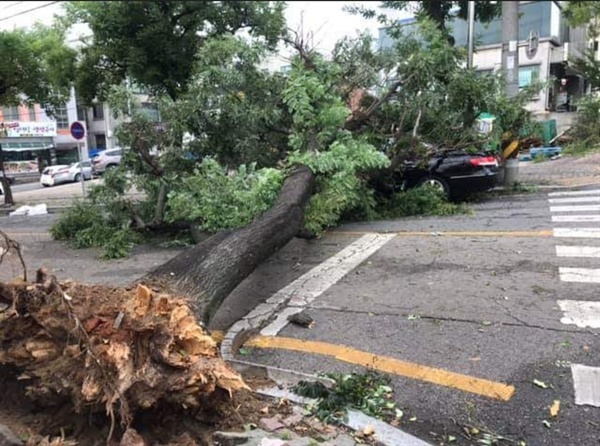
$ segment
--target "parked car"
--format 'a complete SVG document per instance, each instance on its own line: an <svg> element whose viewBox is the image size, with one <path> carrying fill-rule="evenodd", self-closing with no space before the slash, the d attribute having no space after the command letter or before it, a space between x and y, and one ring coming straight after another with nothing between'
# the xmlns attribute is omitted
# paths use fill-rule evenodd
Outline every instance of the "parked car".
<svg viewBox="0 0 600 446"><path fill-rule="evenodd" d="M428 184L443 192L447 197L454 200L459 199L474 193L490 190L496 185L499 171L499 160L497 156L480 153L472 154L464 151L438 150L423 159L406 161L388 177L378 180L374 186L380 192L388 194Z"/></svg>
<svg viewBox="0 0 600 446"><path fill-rule="evenodd" d="M40 178L40 184L45 187L47 187L70 182L80 182L82 171L84 180L88 180L92 178L92 173L91 160L81 162L81 169L79 161L70 165L57 165L48 167L44 169Z"/></svg>
<svg viewBox="0 0 600 446"><path fill-rule="evenodd" d="M121 148L114 148L116 149L105 150L101 152L96 156L92 160L92 164L94 173L99 175L105 172L106 170L117 167L121 162L122 152L123 152Z"/></svg>

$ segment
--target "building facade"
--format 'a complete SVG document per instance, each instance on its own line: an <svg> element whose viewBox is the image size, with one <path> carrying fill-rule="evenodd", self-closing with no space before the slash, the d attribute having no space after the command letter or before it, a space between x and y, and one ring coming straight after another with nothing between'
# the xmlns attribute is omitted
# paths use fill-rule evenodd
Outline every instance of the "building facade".
<svg viewBox="0 0 600 446"><path fill-rule="evenodd" d="M541 119L547 119L556 113L575 111L578 99L589 89L585 77L573 68L573 61L581 56L589 42L586 27L570 28L565 21L560 4L565 2L541 1L521 1L519 7L519 87L523 88L536 79L549 85L526 107ZM473 66L480 72L500 72L502 64L502 19L499 17L486 24L476 22L474 27L475 47ZM464 19L455 18L448 23L457 46L466 46L468 25ZM402 20L403 32L411 34L418 32L415 18ZM392 41L384 29L380 29L379 44L381 48L389 47ZM536 51L528 51L534 46Z"/></svg>
<svg viewBox="0 0 600 446"><path fill-rule="evenodd" d="M114 112L107 103L99 102L90 107L83 106L77 100L74 88L68 102L56 110L51 118L39 104L31 106L8 106L0 107L0 142L5 160L10 170L38 170L40 165L70 164L79 160L79 155L83 159L88 159L103 150L119 147L119 142L114 132L122 121L116 118ZM136 98L136 104L154 123L160 123L161 119L158 107L147 93L138 88L133 91ZM86 137L79 142L70 135L70 125L76 121L82 122L86 129Z"/></svg>
<svg viewBox="0 0 600 446"><path fill-rule="evenodd" d="M4 161L10 170L28 170L37 169L41 165L66 164L77 161L79 157L78 142L81 147L81 155L83 159L87 159L87 145L85 140L79 142L70 135L70 126L74 121L81 120L81 114L77 110L74 90L72 90L70 100L55 111L54 115L50 116L43 107L38 104L0 107L0 143L2 147Z"/></svg>

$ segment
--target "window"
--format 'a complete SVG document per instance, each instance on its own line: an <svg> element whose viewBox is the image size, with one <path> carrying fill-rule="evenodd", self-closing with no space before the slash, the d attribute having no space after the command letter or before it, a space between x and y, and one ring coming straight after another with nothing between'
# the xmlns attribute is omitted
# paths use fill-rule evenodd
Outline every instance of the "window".
<svg viewBox="0 0 600 446"><path fill-rule="evenodd" d="M54 116L57 123L57 128L60 129L68 129L69 127L69 122L67 110L66 105L64 105L61 107L56 108L55 113L54 111Z"/></svg>
<svg viewBox="0 0 600 446"><path fill-rule="evenodd" d="M82 104L78 103L76 106L77 116L77 120L80 121L85 121L86 119L85 112L85 108Z"/></svg>
<svg viewBox="0 0 600 446"><path fill-rule="evenodd" d="M529 85L533 82L539 79L540 69L540 65L533 65L529 66L525 66L519 67L518 74L518 80L519 88L523 88Z"/></svg>
<svg viewBox="0 0 600 446"><path fill-rule="evenodd" d="M481 69L476 71L476 75L481 76L485 76L494 74L494 70L492 69Z"/></svg>
<svg viewBox="0 0 600 446"><path fill-rule="evenodd" d="M34 106L30 106L28 110L29 114L29 121L36 121L36 113L35 108Z"/></svg>
<svg viewBox="0 0 600 446"><path fill-rule="evenodd" d="M103 103L98 103L100 104L94 104L92 108L93 118L95 120L103 120L104 118L104 112Z"/></svg>
<svg viewBox="0 0 600 446"><path fill-rule="evenodd" d="M142 113L146 115L146 117L152 121L153 122L160 122L160 116L157 104L145 102L141 104L141 109Z"/></svg>
<svg viewBox="0 0 600 446"><path fill-rule="evenodd" d="M106 147L106 139L105 134L97 134L95 135L96 147L98 149L105 149Z"/></svg>
<svg viewBox="0 0 600 446"><path fill-rule="evenodd" d="M16 106L4 106L3 109L3 119L6 121L18 121L19 119L18 107Z"/></svg>

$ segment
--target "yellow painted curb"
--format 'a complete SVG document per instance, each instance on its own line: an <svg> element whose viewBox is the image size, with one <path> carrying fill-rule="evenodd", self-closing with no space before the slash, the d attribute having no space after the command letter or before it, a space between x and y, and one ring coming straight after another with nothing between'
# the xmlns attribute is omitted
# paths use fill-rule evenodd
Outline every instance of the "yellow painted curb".
<svg viewBox="0 0 600 446"><path fill-rule="evenodd" d="M341 361L362 366L378 371L397 375L456 389L502 401L507 401L515 394L515 387L501 383L452 372L442 369L434 368L358 350L350 347L315 341L310 341L292 338L258 336L246 341L245 346L249 347L279 349L310 353L333 357Z"/></svg>

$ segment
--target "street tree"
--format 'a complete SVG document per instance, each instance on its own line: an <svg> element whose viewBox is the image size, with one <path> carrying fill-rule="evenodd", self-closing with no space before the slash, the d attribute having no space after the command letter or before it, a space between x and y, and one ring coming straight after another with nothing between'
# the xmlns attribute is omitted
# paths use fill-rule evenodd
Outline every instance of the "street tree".
<svg viewBox="0 0 600 446"><path fill-rule="evenodd" d="M103 1L95 2L75 1L66 3L65 23L87 23L93 34L92 44L83 48L78 70L77 89L81 99L90 104L93 99L104 99L109 87L129 77L137 84L150 90L154 95L165 94L174 100L186 91L194 69L197 54L204 44L215 37L244 30L252 37L262 39L269 45L275 45L283 30L283 2L259 2L245 1L227 2L209 1L205 2L189 1Z"/></svg>
<svg viewBox="0 0 600 446"><path fill-rule="evenodd" d="M592 40L597 40L600 36L600 3L589 1L568 1L564 9L564 14L570 26L577 27L587 27L588 37ZM597 56L597 49L592 46L585 49L583 55L575 61L575 68L582 72L594 90L600 89L600 62Z"/></svg>
<svg viewBox="0 0 600 446"><path fill-rule="evenodd" d="M420 1L400 1L390 0L380 2L380 7L386 9L409 12L414 14L416 18L421 19L426 18L433 21L437 27L446 37L451 44L454 45L454 40L447 26L449 21L454 17L458 17L466 20L468 13L468 0L450 1L424 0ZM480 1L475 1L475 19L480 22L486 23L501 15L501 7L500 2ZM367 17L376 17L376 12L372 9L361 7L357 8L351 7L350 10L362 14ZM380 21L391 23L387 18L387 14L381 14L379 17Z"/></svg>
<svg viewBox="0 0 600 446"><path fill-rule="evenodd" d="M564 15L570 26L576 27L579 26L584 26L588 28L589 36L592 38L597 38L600 34L600 3L592 1L567 1L564 10Z"/></svg>
<svg viewBox="0 0 600 446"><path fill-rule="evenodd" d="M4 58L0 67L0 105L11 106L39 103L51 114L54 109L64 104L70 96L76 59L76 52L65 44L65 29L59 26L47 26L40 24L36 24L29 30L18 29L10 31L0 31L0 53ZM13 204L13 199L10 187L4 173L4 167L2 151L0 145L0 180L3 186L6 204ZM5 116L4 120L18 120L18 117L10 117Z"/></svg>

